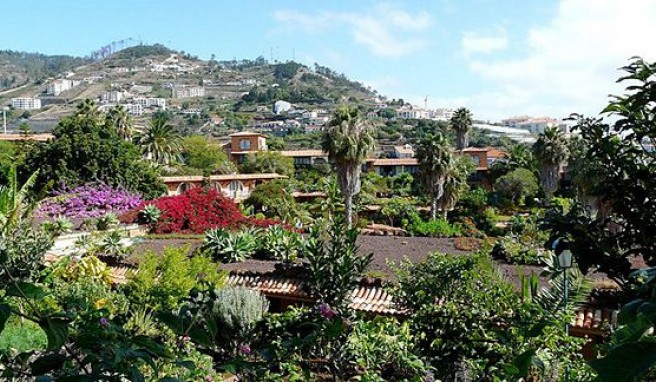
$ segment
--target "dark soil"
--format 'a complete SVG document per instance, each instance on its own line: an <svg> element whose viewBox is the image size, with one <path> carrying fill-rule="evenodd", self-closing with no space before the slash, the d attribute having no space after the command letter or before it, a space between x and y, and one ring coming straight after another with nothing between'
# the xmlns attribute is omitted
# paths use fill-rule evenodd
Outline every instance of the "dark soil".
<svg viewBox="0 0 656 382"><path fill-rule="evenodd" d="M457 255L468 255L468 252L457 250L453 244L453 239L446 238L404 237L360 236L358 240L360 254L374 253L373 260L364 276L394 280L394 273L390 264L399 264L406 259L413 263L423 261L430 253L439 252ZM173 247L188 246L190 255L199 246L202 240L193 238L187 239L145 239L142 243L135 244L131 261L148 250L161 254L166 247ZM271 272L275 270L275 262L251 259L241 263L221 264L220 268L229 271L248 271L258 273ZM538 274L542 268L534 266L520 266L497 262L499 271L508 280L519 286L519 274L529 275L533 273Z"/></svg>

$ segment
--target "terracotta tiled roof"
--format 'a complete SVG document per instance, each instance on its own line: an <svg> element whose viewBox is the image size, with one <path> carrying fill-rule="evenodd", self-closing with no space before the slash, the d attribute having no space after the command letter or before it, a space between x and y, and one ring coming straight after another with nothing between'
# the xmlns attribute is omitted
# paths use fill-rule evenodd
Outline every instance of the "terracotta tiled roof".
<svg viewBox="0 0 656 382"><path fill-rule="evenodd" d="M619 311L606 308L597 308L583 307L577 311L574 321L571 324L570 329L585 331L589 331L591 335L598 331L598 334L606 334L610 328L617 326L617 319Z"/></svg>
<svg viewBox="0 0 656 382"><path fill-rule="evenodd" d="M272 179L285 178L287 177L276 173L256 173L254 174L238 174L216 175L211 175L209 178L210 181L231 180L241 180L264 179Z"/></svg>
<svg viewBox="0 0 656 382"><path fill-rule="evenodd" d="M237 132L239 133L235 133L228 135L231 137L252 136L259 136L264 137L266 136L262 134L257 132Z"/></svg>
<svg viewBox="0 0 656 382"><path fill-rule="evenodd" d="M419 163L417 158L387 158L383 159L377 159L371 160L372 166L399 166L404 165L408 166L417 165Z"/></svg>
<svg viewBox="0 0 656 382"><path fill-rule="evenodd" d="M296 301L305 302L312 302L311 298L303 288L303 280L299 278L289 278L272 275L248 273L242 273L232 272L228 278L227 283L234 286L241 285L256 290L269 297L281 297ZM355 310L370 313L393 315L394 314L403 314L403 312L397 309L394 304L393 298L380 283L360 284L350 295L350 307Z"/></svg>

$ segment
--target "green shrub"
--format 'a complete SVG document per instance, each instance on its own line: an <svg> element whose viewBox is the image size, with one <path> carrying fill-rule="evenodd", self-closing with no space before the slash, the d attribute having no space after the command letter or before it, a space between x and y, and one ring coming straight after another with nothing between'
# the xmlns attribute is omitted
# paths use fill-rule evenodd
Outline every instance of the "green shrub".
<svg viewBox="0 0 656 382"><path fill-rule="evenodd" d="M123 241L123 236L120 231L116 230L110 232L103 236L97 246L97 250L101 253L107 256L116 258L120 259L124 259L130 252L130 248Z"/></svg>
<svg viewBox="0 0 656 382"><path fill-rule="evenodd" d="M347 347L347 358L358 373L363 373L360 380L374 382L413 380L421 380L430 369L414 352L414 340L410 330L409 322L399 323L396 319L379 316L370 321L362 320L357 322L348 338Z"/></svg>
<svg viewBox="0 0 656 382"><path fill-rule="evenodd" d="M218 286L224 285L225 273L219 270L217 265L208 257L204 255L198 255L188 258L189 246L164 248L163 256L149 250L140 261L138 270L132 275L126 287L128 296L134 303L156 309L172 310L179 306L180 300L188 295L191 290L203 283L208 283Z"/></svg>
<svg viewBox="0 0 656 382"><path fill-rule="evenodd" d="M411 234L417 236L440 237L448 237L461 236L462 233L458 227L451 225L447 220L441 219L424 221L416 214L412 216L412 221L410 225L407 229Z"/></svg>
<svg viewBox="0 0 656 382"><path fill-rule="evenodd" d="M264 315L268 311L269 305L268 300L258 292L244 287L229 287L215 290L212 300L211 314L222 329L222 331L228 338L238 343L245 341L257 322L261 321Z"/></svg>
<svg viewBox="0 0 656 382"><path fill-rule="evenodd" d="M45 231L49 233L54 236L58 236L64 233L70 232L74 228L73 224L69 218L64 216L61 216L50 222L45 222L41 224L41 228Z"/></svg>
<svg viewBox="0 0 656 382"><path fill-rule="evenodd" d="M31 321L19 319L17 316L13 316L6 324L3 331L0 334L0 351L5 350L14 349L20 352L35 350L41 350L46 348L47 340L46 333L35 323Z"/></svg>

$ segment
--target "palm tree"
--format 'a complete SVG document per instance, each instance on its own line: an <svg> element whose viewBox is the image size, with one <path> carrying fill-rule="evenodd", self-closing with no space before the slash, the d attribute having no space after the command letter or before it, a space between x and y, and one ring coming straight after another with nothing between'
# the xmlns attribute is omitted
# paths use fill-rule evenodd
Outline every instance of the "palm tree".
<svg viewBox="0 0 656 382"><path fill-rule="evenodd" d="M437 220L438 201L443 197L448 174L452 167L453 157L450 146L446 138L439 132L434 135L430 134L420 141L417 151L417 156L419 163L420 174L430 196L432 201L431 206L432 219Z"/></svg>
<svg viewBox="0 0 656 382"><path fill-rule="evenodd" d="M79 115L86 116L97 121L101 120L100 113L101 113L96 104L92 99L86 99L77 105L77 110L76 114Z"/></svg>
<svg viewBox="0 0 656 382"><path fill-rule="evenodd" d="M442 196L438 201L438 206L441 210L443 215L442 217L446 220L447 216L447 211L454 208L456 204L460 199L469 189L469 185L467 181L470 174L475 168L473 161L469 158L465 156L457 156L459 157L454 157L447 169L446 174L446 180L444 186L444 192Z"/></svg>
<svg viewBox="0 0 656 382"><path fill-rule="evenodd" d="M534 154L539 164L539 172L541 184L547 200L547 202L558 188L558 183L560 176L560 170L567 158L569 153L567 140L562 132L556 127L548 127L539 136L533 147Z"/></svg>
<svg viewBox="0 0 656 382"><path fill-rule="evenodd" d="M468 140L469 142L468 134L472 126L472 114L467 108L461 107L455 111L453 116L450 121L450 127L456 132L457 136L457 149L461 151L462 150L468 147Z"/></svg>
<svg viewBox="0 0 656 382"><path fill-rule="evenodd" d="M29 211L29 207L27 203L28 192L35 182L38 173L33 173L23 185L19 187L17 179L16 169L13 165L10 169L7 177L8 181L6 185L0 185L0 236L8 234L13 228L17 227L20 222Z"/></svg>
<svg viewBox="0 0 656 382"><path fill-rule="evenodd" d="M121 105L117 105L109 111L106 117L106 121L105 122L107 127L115 129L118 135L123 139L127 141L131 141L133 133L132 119L125 108Z"/></svg>
<svg viewBox="0 0 656 382"><path fill-rule="evenodd" d="M353 225L353 199L360 192L361 184L360 176L362 164L374 147L374 139L369 125L364 122L358 109L344 104L334 114L328 124L328 128L322 138L322 147L336 167L338 184L345 200L346 222L349 228Z"/></svg>
<svg viewBox="0 0 656 382"><path fill-rule="evenodd" d="M180 136L168 122L165 118L156 118L151 120L149 126L147 126L143 132L139 133L135 136L135 141L141 148L144 158L150 160L156 164L161 165L165 165L170 163L176 159L180 148Z"/></svg>

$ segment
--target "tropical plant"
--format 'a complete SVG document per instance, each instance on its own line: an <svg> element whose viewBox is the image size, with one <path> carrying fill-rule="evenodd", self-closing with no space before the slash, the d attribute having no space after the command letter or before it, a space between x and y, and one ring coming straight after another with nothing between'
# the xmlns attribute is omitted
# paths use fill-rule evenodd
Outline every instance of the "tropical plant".
<svg viewBox="0 0 656 382"><path fill-rule="evenodd" d="M101 253L107 256L113 257L121 259L125 258L128 254L129 248L124 241L124 238L120 231L116 230L113 230L104 235L100 241L98 248Z"/></svg>
<svg viewBox="0 0 656 382"><path fill-rule="evenodd" d="M152 204L147 204L139 213L140 222L141 221L148 225L152 227L156 226L157 223L162 215L161 210Z"/></svg>
<svg viewBox="0 0 656 382"><path fill-rule="evenodd" d="M503 157L496 160L490 168L490 176L495 180L508 173L519 168L524 168L537 173L537 168L531 147L521 143L518 143L511 146L507 154Z"/></svg>
<svg viewBox="0 0 656 382"><path fill-rule="evenodd" d="M108 128L115 129L118 136L124 140L129 142L132 140L133 130L133 125L132 120L130 116L124 106L120 105L116 105L108 111L105 121L105 126Z"/></svg>
<svg viewBox="0 0 656 382"><path fill-rule="evenodd" d="M356 242L357 236L357 229L347 227L342 216L336 214L328 222L327 232L322 231L322 222L317 223L313 226L306 244L306 256L308 260L308 266L309 274L306 286L310 294L314 299L339 311L347 308L349 302L348 298L351 292L358 284L362 274L370 263L373 255L359 256ZM325 235L330 239L326 240Z"/></svg>
<svg viewBox="0 0 656 382"><path fill-rule="evenodd" d="M142 201L140 196L129 191L104 184L85 184L74 188L70 188L63 185L52 192L50 197L42 201L35 212L36 216L45 217L56 217L60 216L74 218L100 217L110 212L117 213L122 213L138 206Z"/></svg>
<svg viewBox="0 0 656 382"><path fill-rule="evenodd" d="M442 211L443 217L446 221L447 213L448 211L453 209L457 203L465 194L469 189L468 179L470 174L475 170L473 162L469 158L462 156L453 158L447 170L446 179L444 186L444 193L438 202L439 208Z"/></svg>
<svg viewBox="0 0 656 382"><path fill-rule="evenodd" d="M181 144L181 157L186 166L201 170L204 175L217 174L228 174L236 172L236 167L229 159L223 148L219 142L212 141L202 136L190 136L184 138Z"/></svg>
<svg viewBox="0 0 656 382"><path fill-rule="evenodd" d="M9 182L5 185L0 185L0 235L5 235L17 227L22 220L31 209L28 202L28 197L30 189L34 185L37 173L32 174L24 184L20 186L16 175L16 168L12 166L8 174Z"/></svg>
<svg viewBox="0 0 656 382"><path fill-rule="evenodd" d="M238 232L232 233L224 229L212 229L206 232L204 243L201 247L202 252L224 263L241 262L253 256L258 249L258 244L257 239L254 233L245 229Z"/></svg>
<svg viewBox="0 0 656 382"><path fill-rule="evenodd" d="M266 229L260 239L262 243L262 249L267 257L285 263L290 263L296 261L302 254L302 241L300 235L294 232L285 229L279 225L275 225Z"/></svg>
<svg viewBox="0 0 656 382"><path fill-rule="evenodd" d="M100 231L105 231L119 224L119 220L115 213L107 213L106 214L96 219L96 229Z"/></svg>
<svg viewBox="0 0 656 382"><path fill-rule="evenodd" d="M534 154L539 164L539 171L541 184L547 200L549 200L553 194L558 188L558 183L560 179L560 172L562 167L567 159L569 151L567 141L562 131L557 127L548 127L539 136L533 147Z"/></svg>
<svg viewBox="0 0 656 382"><path fill-rule="evenodd" d="M45 222L41 224L41 228L46 231L50 233L54 236L58 236L64 233L70 232L74 226L71 220L64 216L59 216L54 220L49 222Z"/></svg>
<svg viewBox="0 0 656 382"><path fill-rule="evenodd" d="M140 132L135 135L135 142L141 149L144 158L149 160L158 165L167 165L177 160L180 148L180 136L171 124L169 124L167 119L163 118L153 118L143 132Z"/></svg>
<svg viewBox="0 0 656 382"><path fill-rule="evenodd" d="M360 192L361 184L360 176L362 164L374 147L374 141L370 126L362 120L359 109L344 104L336 111L327 125L327 129L322 138L322 149L328 153L330 160L334 163L337 173L337 182L344 198L346 213L345 217L347 226L351 227L353 223L353 217L354 197Z"/></svg>
<svg viewBox="0 0 656 382"><path fill-rule="evenodd" d="M468 147L469 139L468 135L473 123L472 118L472 114L467 108L461 107L456 110L453 115L450 121L450 126L456 133L457 137L457 141L456 148L461 151Z"/></svg>
<svg viewBox="0 0 656 382"><path fill-rule="evenodd" d="M446 139L439 131L436 135L428 134L420 143L417 150L417 156L419 163L420 173L424 184L431 198L431 215L433 220L437 219L438 202L443 197L449 171L451 171L453 167L452 163L454 159Z"/></svg>

